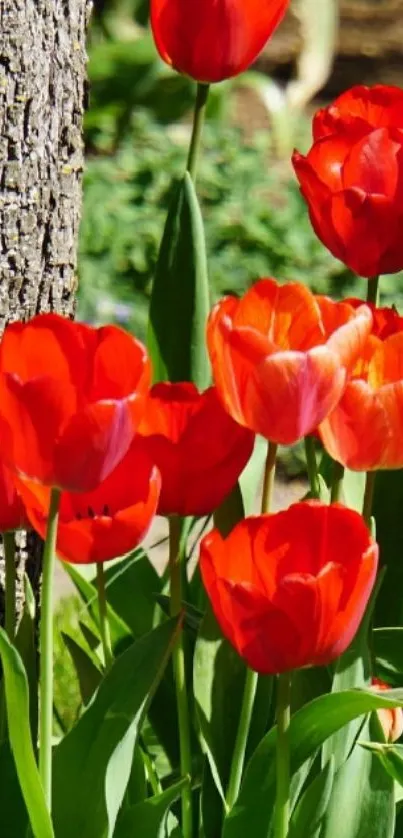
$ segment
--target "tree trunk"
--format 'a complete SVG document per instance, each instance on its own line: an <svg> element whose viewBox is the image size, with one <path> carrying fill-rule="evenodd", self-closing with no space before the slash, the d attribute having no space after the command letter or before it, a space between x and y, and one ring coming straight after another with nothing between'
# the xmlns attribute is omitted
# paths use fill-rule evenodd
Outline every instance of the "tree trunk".
<svg viewBox="0 0 403 838"><path fill-rule="evenodd" d="M6 0L0 3L0 332L9 320L26 319L38 312L53 310L68 316L73 315L76 281L77 241L81 207L81 180L83 164L82 121L86 95L86 63L85 38L90 9L89 0ZM26 567L37 595L40 581L40 542L30 534L27 540L22 537L19 553L19 582ZM2 589L0 585L0 617L2 612Z"/></svg>

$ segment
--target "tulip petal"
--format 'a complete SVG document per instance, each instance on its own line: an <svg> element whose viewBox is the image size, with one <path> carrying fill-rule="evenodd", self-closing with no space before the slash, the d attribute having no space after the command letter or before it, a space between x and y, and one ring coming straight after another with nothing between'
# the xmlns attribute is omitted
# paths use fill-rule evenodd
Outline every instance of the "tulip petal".
<svg viewBox="0 0 403 838"><path fill-rule="evenodd" d="M70 491L90 491L110 474L127 452L132 441L135 430L128 400L99 402L89 406L72 417L56 445L54 455L56 479L58 485Z"/></svg>
<svg viewBox="0 0 403 838"><path fill-rule="evenodd" d="M55 478L54 461L54 452L55 444L61 433L67 416L72 414L76 406L76 392L67 380L58 380L45 376L22 383L16 376L6 373L0 379L0 450L3 461L20 474L38 479L45 483L53 483Z"/></svg>
<svg viewBox="0 0 403 838"><path fill-rule="evenodd" d="M188 0L151 0L151 24L157 48L162 58L176 69L200 82L213 83L229 78L242 72L255 60L286 11L288 0L272 0L262 6L261 0L248 0L247 6L238 0L223 0L223 2L198 2L191 8L193 13L189 14Z"/></svg>

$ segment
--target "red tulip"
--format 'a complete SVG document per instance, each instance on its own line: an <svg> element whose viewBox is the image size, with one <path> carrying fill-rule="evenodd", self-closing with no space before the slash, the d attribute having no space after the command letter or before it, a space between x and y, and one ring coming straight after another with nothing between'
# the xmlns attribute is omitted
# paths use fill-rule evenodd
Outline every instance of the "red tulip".
<svg viewBox="0 0 403 838"><path fill-rule="evenodd" d="M289 0L218 0L194 0L189 8L189 0L151 0L151 25L157 48L163 60L177 70L201 82L218 82L237 75L247 69L256 59L282 18L289 4Z"/></svg>
<svg viewBox="0 0 403 838"><path fill-rule="evenodd" d="M86 491L92 489L112 471L128 450L139 420L150 377L149 363L144 347L119 328L108 326L97 329L51 314L35 316L29 323L15 323L7 327L0 346L0 455L9 466L19 474L46 484L73 491Z"/></svg>
<svg viewBox="0 0 403 838"><path fill-rule="evenodd" d="M329 107L319 111L314 120L313 129L314 143L306 158L296 151L293 156L293 162L303 195L308 204L311 222L317 235L329 250L352 270L365 277L400 271L403 267L403 250L401 244L403 231L403 89L379 85L372 88L357 86L343 94Z"/></svg>
<svg viewBox="0 0 403 838"><path fill-rule="evenodd" d="M369 309L365 306L356 311L349 304L335 303L324 297L316 297L304 286L297 284L278 285L275 280L266 279L258 282L240 300L230 297L222 299L212 312L208 327L208 345L215 383L225 408L236 421L276 443L290 444L314 430L316 426L338 403L346 385L348 372L360 351L371 328L372 316Z"/></svg>
<svg viewBox="0 0 403 838"><path fill-rule="evenodd" d="M28 519L23 501L16 486L15 476L0 460L0 532L14 531L24 529L30 529L31 526Z"/></svg>
<svg viewBox="0 0 403 838"><path fill-rule="evenodd" d="M189 383L159 383L152 388L147 402L143 421L139 430L144 437L150 457L156 464L162 476L162 487L158 510L160 515L205 515L210 513L222 502L232 489L251 455L254 442L254 434L240 427L223 409L213 387L200 394L194 385Z"/></svg>
<svg viewBox="0 0 403 838"><path fill-rule="evenodd" d="M224 540L217 529L208 534L201 543L200 567L203 581L221 630L250 668L262 674L274 674L303 667L328 664L344 652L354 637L363 615L376 577L378 548L359 514L338 504L329 506L314 501L294 504L286 512L249 518L240 522Z"/></svg>
<svg viewBox="0 0 403 838"><path fill-rule="evenodd" d="M319 434L326 449L332 457L350 469L362 471L399 468L403 467L403 443L402 428L403 406L403 320L394 309L381 308L374 311L373 329L362 350L360 358L352 371L351 377L339 402L335 408L319 426Z"/></svg>
<svg viewBox="0 0 403 838"><path fill-rule="evenodd" d="M399 739L403 732L403 710L401 707L389 708L391 709L383 708L377 710L377 714L387 743L392 743ZM377 691L382 691L390 689L389 685L377 678L372 678L372 688Z"/></svg>
<svg viewBox="0 0 403 838"><path fill-rule="evenodd" d="M151 461L140 438L136 436L128 452L115 469L94 491L83 493L62 492L61 497L57 543L57 552L60 558L71 563L82 564L106 561L125 554L135 548L144 538L156 512L161 482L158 470ZM50 488L33 482L19 481L20 488L31 524L41 537L45 538L50 494Z"/></svg>

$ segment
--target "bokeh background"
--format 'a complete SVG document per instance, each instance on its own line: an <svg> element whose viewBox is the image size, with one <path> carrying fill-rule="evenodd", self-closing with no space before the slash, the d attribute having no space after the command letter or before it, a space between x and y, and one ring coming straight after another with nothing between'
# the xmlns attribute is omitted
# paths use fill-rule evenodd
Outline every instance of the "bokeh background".
<svg viewBox="0 0 403 838"><path fill-rule="evenodd" d="M339 296L365 294L365 284L351 275L314 237L289 161L293 145L305 151L309 146L311 117L314 109L356 82L403 84L403 0L293 0L288 16L252 70L235 80L212 87L199 190L205 220L212 292L215 297L227 292L240 293L258 277L267 275L306 282L317 292ZM195 84L172 71L158 58L148 26L148 0L95 0L88 47L90 100L86 121L86 164L79 261L79 316L91 322L117 321L144 339L150 288L174 175L182 173L189 135ZM382 282L383 302L403 306L403 277Z"/></svg>

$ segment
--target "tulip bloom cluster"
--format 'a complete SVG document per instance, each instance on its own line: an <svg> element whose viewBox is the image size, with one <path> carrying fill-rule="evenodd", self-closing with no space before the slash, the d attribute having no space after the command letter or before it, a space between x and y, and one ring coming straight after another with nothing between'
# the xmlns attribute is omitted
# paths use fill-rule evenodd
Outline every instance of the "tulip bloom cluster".
<svg viewBox="0 0 403 838"><path fill-rule="evenodd" d="M403 269L403 92L393 87L354 88L314 117L314 145L306 157L295 151L293 162L315 231L324 244L351 269L370 279L366 304L356 298L336 302L297 283L261 278L240 298L221 298L207 317L208 289L194 178L208 84L234 76L251 65L287 10L288 0L151 0L151 24L159 54L168 64L198 81L198 94L187 168L165 230L151 307L151 344L156 366L172 379L152 384L152 364L144 345L114 325L96 329L49 313L7 327L0 344L0 528L4 536L6 575L16 581L12 531L32 526L45 541L40 636L39 780L35 773L36 730L29 742L30 719L23 719L26 741L13 743L16 713L8 713L11 745L35 836L57 834L61 821L66 834L106 835L134 833L140 821L151 838L166 828L168 806L181 795L181 813L171 835L226 834L226 817L231 819L229 834L244 835L249 825L248 776L242 774L253 727L266 733L270 701L262 723L253 718L256 690L271 683L257 675L276 675L276 726L256 751L263 797L253 788L254 819L269 801L255 834L289 838L290 790L289 732L292 671L327 666L326 679L363 626L342 675L347 687L356 687L356 657L366 644L364 615L375 586L380 551L369 526L375 470L403 468L403 318L394 310L375 305L379 274ZM78 748L89 787L100 792L94 806L95 832L89 828L87 795L67 807L59 788L54 795L56 832L51 822L52 784L52 574L55 551L66 562L97 565L93 635L78 650L79 666L85 660L83 738L74 729L67 748L57 746L55 761L59 783L66 754L69 777ZM318 759L320 745L344 725L375 709L386 749L403 733L403 712L386 696L386 684L368 676L368 691L323 694L321 681L316 706L325 700L325 726L319 714L297 733L296 766L303 766L303 798L295 798L293 834L298 835L309 811L322 835L323 809L336 788L337 808L347 786L339 745L334 783L332 761ZM155 620L155 590L144 590L145 623L158 627L133 642L116 663L109 633L104 562L126 555L141 543L157 514L169 520L168 568L170 621ZM311 497L275 514L270 509L277 445L291 445L305 438ZM160 740L174 777L179 769L183 780L163 791L146 739L137 743L148 708L151 728L154 698L171 655L174 664L155 705L165 707L170 736L178 726L180 759ZM168 319L166 286L158 290L165 268L170 282L182 282L195 324L178 345L189 359L189 372L178 374L166 344L179 338ZM251 458L257 433L268 442L260 515L245 517L238 480ZM18 712L28 706L23 667L10 643L15 637L15 608L8 595L7 638L0 629L0 650L5 680L12 674L12 699L22 683ZM341 466L367 472L363 516L337 501ZM199 569L186 592L186 517L214 516L200 545ZM226 690L241 679L243 695L238 732L227 766ZM378 787L389 825L394 780L401 777L401 764L392 771L391 789L374 778L371 762L365 797ZM313 440L332 458L336 480L327 488L318 471ZM124 792L135 769L135 785L158 789L150 808ZM201 794L191 775L203 751L208 753ZM198 712L202 748L193 761L191 724ZM276 741L276 805L271 765L262 773L262 754L271 753ZM198 638L185 649L181 629L198 626ZM212 800L214 810L208 830L197 819ZM177 695L173 717L167 700L172 672ZM212 385L203 390L180 378L199 375ZM197 707L188 707L191 657ZM200 326L205 327L211 379L204 344L197 355ZM223 636L218 642L209 634L213 615ZM222 639L226 638L247 667L240 666ZM246 803L235 807L244 777ZM213 613L199 613L206 593ZM356 730L347 750L353 759L357 746ZM217 753L211 736L218 728L221 739ZM114 621L126 633L126 613ZM119 574L133 564L131 558L119 564ZM353 817L354 835L364 831ZM316 790L323 790L316 810ZM184 261L190 270L177 272Z"/></svg>
<svg viewBox="0 0 403 838"><path fill-rule="evenodd" d="M240 426L224 411L214 387L201 394L192 384L159 384L150 390L150 365L145 348L122 330L111 326L96 329L53 315L39 315L27 324L12 324L6 331L0 347L0 417L2 466L0 476L0 491L4 500L0 514L3 531L19 529L29 522L44 538L52 486L62 491L57 546L60 557L74 563L100 562L125 554L142 541L156 513L164 515L205 515L211 513L229 494L250 457L254 442L254 433ZM212 430L210 438L205 431L209 425Z"/></svg>

